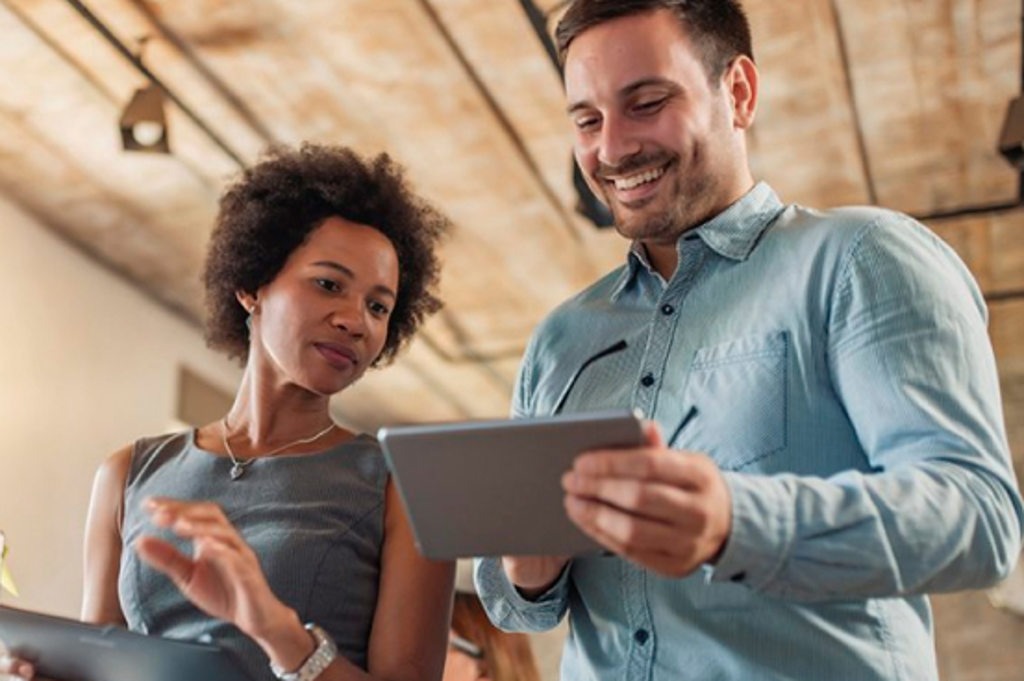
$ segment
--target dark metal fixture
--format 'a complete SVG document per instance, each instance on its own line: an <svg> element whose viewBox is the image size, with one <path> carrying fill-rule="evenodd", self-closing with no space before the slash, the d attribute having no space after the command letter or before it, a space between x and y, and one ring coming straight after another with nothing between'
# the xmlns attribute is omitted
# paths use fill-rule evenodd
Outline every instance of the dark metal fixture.
<svg viewBox="0 0 1024 681"><path fill-rule="evenodd" d="M930 216L915 216L923 220L956 217L985 213L996 213L1018 208L1024 205L1024 53L1023 51L1020 76L1022 94L1010 102L997 146L999 152L1018 173L1018 192L1014 201L986 206L969 206ZM1024 2L1022 2L1021 23L1021 39L1024 43Z"/></svg>
<svg viewBox="0 0 1024 681"><path fill-rule="evenodd" d="M595 196L586 183L581 169L574 156L571 158L573 177L573 184L578 196L576 210L599 228L613 227L614 219L608 207Z"/></svg>
<svg viewBox="0 0 1024 681"><path fill-rule="evenodd" d="M134 95L122 113L119 124L123 148L127 151L136 151L168 154L170 151L167 121L164 108L165 98L163 91L155 85L151 84L135 91Z"/></svg>
<svg viewBox="0 0 1024 681"><path fill-rule="evenodd" d="M1011 165L1024 172L1024 94L1010 103L999 140L999 151Z"/></svg>
<svg viewBox="0 0 1024 681"><path fill-rule="evenodd" d="M1022 94L1010 103L1000 136L998 148L1000 152L1018 172L1020 177L1018 188L1018 204L1024 204L1024 51L1021 53L1021 90ZM1024 44L1024 2L1022 2L1021 19L1021 40Z"/></svg>
<svg viewBox="0 0 1024 681"><path fill-rule="evenodd" d="M572 163L572 181L577 194L576 211L593 223L596 227L603 228L612 226L614 222L611 212L594 194L586 183L581 169L573 156ZM558 59L556 47L548 31L548 20L551 14L562 8L567 3L558 3L547 15L539 9L533 0L520 0L521 5L538 39L544 48L552 64L561 77L561 66Z"/></svg>
<svg viewBox="0 0 1024 681"><path fill-rule="evenodd" d="M433 0L419 0L421 7L467 75L516 150L545 197L561 218L571 238L579 242L580 237L570 212L563 206L554 189L546 180L541 169L529 151L526 144L496 99L464 52L458 44L432 4Z"/></svg>
<svg viewBox="0 0 1024 681"><path fill-rule="evenodd" d="M74 9L97 31L154 86L160 90L220 148L226 154L242 169L247 168L247 164L239 153L237 152L183 101L173 90L169 89L163 81L147 67L143 64L139 56L135 54L87 7L79 0L65 0Z"/></svg>

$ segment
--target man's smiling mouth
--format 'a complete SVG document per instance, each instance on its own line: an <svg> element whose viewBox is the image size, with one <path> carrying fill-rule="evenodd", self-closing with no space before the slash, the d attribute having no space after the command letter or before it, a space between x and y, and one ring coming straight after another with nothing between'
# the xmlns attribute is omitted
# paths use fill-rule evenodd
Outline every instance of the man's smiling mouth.
<svg viewBox="0 0 1024 681"><path fill-rule="evenodd" d="M664 175L668 168L669 164L667 163L657 168L654 168L623 177L608 178L608 181L612 183L617 190L629 190L644 184L655 181Z"/></svg>

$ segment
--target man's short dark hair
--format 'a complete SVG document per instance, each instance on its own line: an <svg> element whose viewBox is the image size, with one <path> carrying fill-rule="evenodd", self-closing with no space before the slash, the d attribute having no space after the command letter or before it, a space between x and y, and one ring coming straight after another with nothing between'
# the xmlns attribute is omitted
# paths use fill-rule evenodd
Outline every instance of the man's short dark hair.
<svg viewBox="0 0 1024 681"><path fill-rule="evenodd" d="M707 75L712 83L717 82L735 57L744 55L753 60L752 38L747 15L738 0L574 0L559 22L555 33L560 61L564 67L566 54L572 41L587 29L616 18L661 10L669 10L676 16L700 53Z"/></svg>
<svg viewBox="0 0 1024 681"><path fill-rule="evenodd" d="M438 243L449 228L449 220L410 190L401 168L385 153L367 159L344 147L305 143L298 149L276 148L246 172L224 193L207 253L204 275L207 313L206 336L208 344L244 361L250 348L245 311L234 297L237 291L253 293L276 277L293 251L326 219L336 217L375 228L391 241L399 261L399 283L396 301L390 316L385 344L374 364L389 362L427 316L442 307L435 293L440 269Z"/></svg>

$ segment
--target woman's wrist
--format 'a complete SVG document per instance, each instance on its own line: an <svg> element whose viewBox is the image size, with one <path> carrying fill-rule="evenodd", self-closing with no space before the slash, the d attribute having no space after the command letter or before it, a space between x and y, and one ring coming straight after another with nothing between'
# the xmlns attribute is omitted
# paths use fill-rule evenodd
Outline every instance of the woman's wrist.
<svg viewBox="0 0 1024 681"><path fill-rule="evenodd" d="M305 629L297 613L282 604L281 612L268 618L264 627L259 632L247 632L266 654L271 662L281 669L289 671L296 669L316 650L316 643L309 631Z"/></svg>

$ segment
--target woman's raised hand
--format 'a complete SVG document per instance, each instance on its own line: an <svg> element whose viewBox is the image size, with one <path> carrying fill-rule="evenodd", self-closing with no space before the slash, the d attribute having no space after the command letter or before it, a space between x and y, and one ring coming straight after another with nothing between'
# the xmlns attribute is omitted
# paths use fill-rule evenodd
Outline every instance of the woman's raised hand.
<svg viewBox="0 0 1024 681"><path fill-rule="evenodd" d="M145 562L168 576L191 602L210 616L231 622L248 635L256 639L262 638L279 626L282 619L289 620L290 609L274 595L267 582L256 555L231 523L218 505L208 502L182 501L154 496L144 501L143 508L150 513L154 525L168 529L179 537L191 540L194 549L191 557L184 555L168 542L151 536L143 536L136 541L135 550Z"/></svg>

